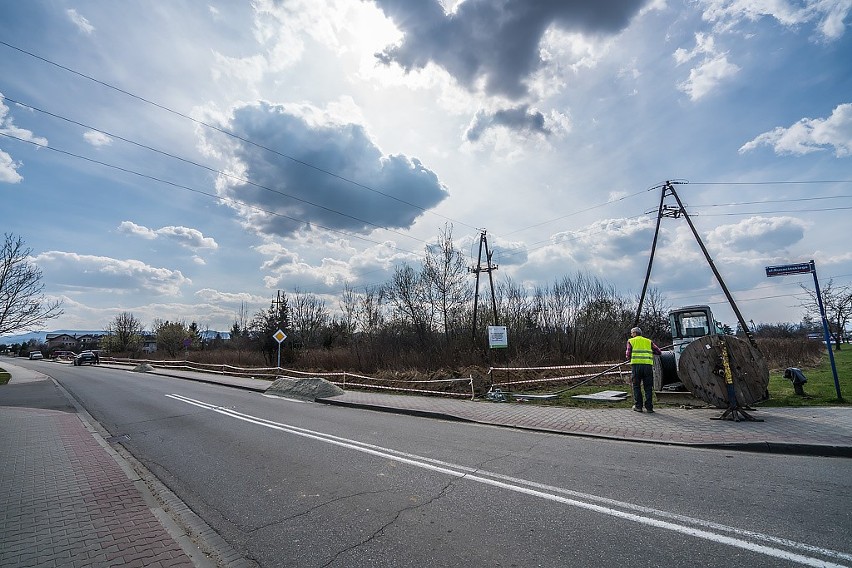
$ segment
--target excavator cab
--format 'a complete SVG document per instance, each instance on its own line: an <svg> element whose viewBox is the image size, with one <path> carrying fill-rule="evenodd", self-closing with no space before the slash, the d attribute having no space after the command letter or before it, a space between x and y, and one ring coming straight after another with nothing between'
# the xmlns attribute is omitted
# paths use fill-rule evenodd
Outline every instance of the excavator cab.
<svg viewBox="0 0 852 568"><path fill-rule="evenodd" d="M723 335L724 331L721 324L716 321L708 305L693 305L672 310L669 314L669 318L673 342L672 351L664 351L655 364L654 379L654 387L657 392L658 398L664 398L671 402L693 404L699 402L688 393L679 376L678 369L681 354L689 344L698 339L710 335Z"/></svg>
<svg viewBox="0 0 852 568"><path fill-rule="evenodd" d="M675 356L675 364L679 363L680 354L693 340L709 335L724 335L722 325L715 320L709 306L698 305L684 307L670 312L669 316L673 342L673 349Z"/></svg>

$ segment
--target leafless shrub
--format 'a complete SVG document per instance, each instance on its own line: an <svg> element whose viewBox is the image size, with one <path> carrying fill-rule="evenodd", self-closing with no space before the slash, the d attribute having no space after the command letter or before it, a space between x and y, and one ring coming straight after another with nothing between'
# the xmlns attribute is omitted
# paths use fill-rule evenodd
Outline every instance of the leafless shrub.
<svg viewBox="0 0 852 568"><path fill-rule="evenodd" d="M824 347L823 342L803 339L765 338L757 340L758 346L770 369L776 370L791 367L805 367L814 366L820 362Z"/></svg>

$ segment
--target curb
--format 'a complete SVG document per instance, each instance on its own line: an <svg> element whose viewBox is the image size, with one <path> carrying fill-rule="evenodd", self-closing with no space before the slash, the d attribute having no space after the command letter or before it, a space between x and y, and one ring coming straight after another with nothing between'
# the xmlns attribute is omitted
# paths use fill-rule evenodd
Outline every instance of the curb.
<svg viewBox="0 0 852 568"><path fill-rule="evenodd" d="M852 447L815 444L803 444L778 442L716 443L694 443L671 441L649 440L601 435L583 432L577 432L513 425L508 425L434 411L421 410L339 401L331 399L316 399L315 402L332 406L355 408L420 417L479 424L528 431L596 439L601 439L634 443L661 445L691 448L774 454L779 455L795 455L821 457L831 457L852 458Z"/></svg>

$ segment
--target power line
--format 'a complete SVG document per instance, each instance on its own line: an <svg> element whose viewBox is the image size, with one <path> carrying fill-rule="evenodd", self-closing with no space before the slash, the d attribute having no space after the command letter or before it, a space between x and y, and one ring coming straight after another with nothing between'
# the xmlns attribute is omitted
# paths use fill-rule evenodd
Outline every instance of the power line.
<svg viewBox="0 0 852 568"><path fill-rule="evenodd" d="M650 188L603 203L589 207L589 208L574 212L542 222L520 229L507 233L503 236L508 236L516 233L521 232L544 225L576 215L625 200L647 192L652 190L655 188Z"/></svg>
<svg viewBox="0 0 852 568"><path fill-rule="evenodd" d="M826 208L816 209L806 209L784 210L774 210L750 212L722 213L709 213L701 214L700 217L729 216L737 216L760 215L786 213L824 212L848 210L852 209L852 206L845 206L843 207Z"/></svg>
<svg viewBox="0 0 852 568"><path fill-rule="evenodd" d="M438 216L448 221L462 225L472 229L478 228L461 221L455 220L429 210L425 208L343 176L263 145L229 131L190 116L106 82L70 68L21 48L0 40L0 44L48 64L147 104L155 107L174 115L264 150L345 182L396 201L426 213Z"/></svg>
<svg viewBox="0 0 852 568"><path fill-rule="evenodd" d="M423 240L400 232L342 212L281 191L217 169L135 141L121 136L36 107L32 106L4 95L6 100L23 107L105 135L139 147L211 172L264 190L273 193L316 207L379 229L386 230L405 238L416 240L425 244Z"/></svg>
<svg viewBox="0 0 852 568"><path fill-rule="evenodd" d="M238 199L223 197L198 189L119 166L49 146L43 146L35 142L17 137L0 131L0 136L20 141L61 154L113 169L177 188L209 197L227 203L236 203L257 211L306 225L312 225L334 233L358 239L375 244L384 245L385 243L329 227L316 223L303 220L257 206ZM415 255L419 254L394 245L393 249Z"/></svg>
<svg viewBox="0 0 852 568"><path fill-rule="evenodd" d="M816 201L834 199L841 199L852 198L852 195L839 195L835 196L825 196L802 198L796 198L772 200L737 202L722 204L712 204L692 205L691 208L714 207L727 207L747 205L755 205L775 203L783 203L807 201Z"/></svg>
<svg viewBox="0 0 852 568"><path fill-rule="evenodd" d="M823 184L846 183L852 183L852 180L780 180L778 181L759 181L747 182L743 181L735 182L697 182L691 181L688 185L802 185Z"/></svg>

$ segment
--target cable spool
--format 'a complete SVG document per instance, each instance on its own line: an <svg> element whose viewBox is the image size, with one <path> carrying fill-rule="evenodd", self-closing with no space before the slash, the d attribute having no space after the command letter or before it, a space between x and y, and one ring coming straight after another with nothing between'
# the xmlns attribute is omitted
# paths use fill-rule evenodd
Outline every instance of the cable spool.
<svg viewBox="0 0 852 568"><path fill-rule="evenodd" d="M679 377L689 391L696 397L719 408L731 408L725 376L724 353L726 346L737 406L746 406L768 399L769 372L768 366L759 351L748 342L732 336L706 335L695 340L681 353L678 368Z"/></svg>

